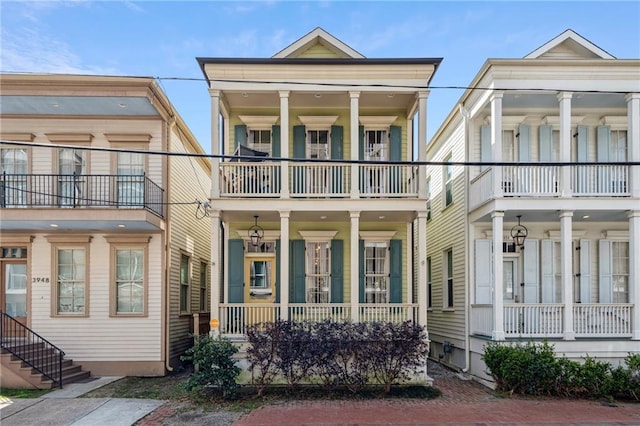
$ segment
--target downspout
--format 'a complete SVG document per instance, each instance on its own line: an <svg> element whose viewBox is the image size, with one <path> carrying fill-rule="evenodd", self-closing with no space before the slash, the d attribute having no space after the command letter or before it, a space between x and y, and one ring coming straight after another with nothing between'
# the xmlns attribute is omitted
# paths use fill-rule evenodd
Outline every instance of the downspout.
<svg viewBox="0 0 640 426"><path fill-rule="evenodd" d="M165 174L166 178L166 195L165 199L166 203L165 214L165 239L164 243L165 253L165 266L164 270L165 278L164 282L165 298L164 328L165 350L165 370L172 373L173 369L170 364L170 328L171 318L170 291L171 285L170 281L171 257L172 253L170 243L172 230L170 216L171 206L168 202L171 196L170 174L170 160L169 156L163 156ZM170 150L171 127L175 122L173 118L171 123L165 121L166 145L166 152Z"/></svg>
<svg viewBox="0 0 640 426"><path fill-rule="evenodd" d="M465 268L465 289L464 293L465 303L465 328L464 332L465 338L465 366L461 371L466 374L470 367L470 336L469 332L470 310L469 284L470 280L468 268ZM469 233L468 197L470 192L469 173L469 168L465 166L465 201L464 206L465 212L464 216L465 236L464 264L469 266L469 252L471 245L471 241ZM464 106L462 102L458 106L461 115L463 119L465 151L465 161L469 162L470 119L469 112Z"/></svg>

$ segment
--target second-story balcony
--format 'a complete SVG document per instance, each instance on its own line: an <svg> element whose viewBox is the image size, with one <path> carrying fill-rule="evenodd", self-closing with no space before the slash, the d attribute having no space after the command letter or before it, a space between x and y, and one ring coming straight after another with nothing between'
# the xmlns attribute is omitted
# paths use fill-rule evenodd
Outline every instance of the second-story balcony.
<svg viewBox="0 0 640 426"><path fill-rule="evenodd" d="M357 170L354 180L351 165L338 162L295 162L289 164L287 169L289 185L288 192L292 198L349 198L354 188L359 197L398 198L418 198L418 165L356 164ZM283 165L278 162L228 162L220 164L220 197L256 198L265 197L280 197L282 193L282 181Z"/></svg>
<svg viewBox="0 0 640 426"><path fill-rule="evenodd" d="M629 166L623 165L576 165L572 166L536 165L510 165L501 167L502 172L501 187L496 189L494 182L494 173L495 167L486 169L472 180L470 184L470 207L474 208L489 200L504 197L559 197L563 196L582 197L630 197L629 178ZM569 175L563 174L563 168L569 168ZM569 180L568 185L562 184L567 175ZM565 186L569 192L562 193Z"/></svg>
<svg viewBox="0 0 640 426"><path fill-rule="evenodd" d="M28 174L9 174L5 173L0 176L0 208L109 208L142 209L149 211L163 218L163 189L144 175L82 175Z"/></svg>

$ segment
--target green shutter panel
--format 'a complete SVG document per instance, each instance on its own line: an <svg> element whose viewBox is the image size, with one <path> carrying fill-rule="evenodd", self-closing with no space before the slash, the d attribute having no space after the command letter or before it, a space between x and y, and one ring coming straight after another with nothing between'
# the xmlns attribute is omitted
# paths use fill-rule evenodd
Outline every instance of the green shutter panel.
<svg viewBox="0 0 640 426"><path fill-rule="evenodd" d="M358 255L359 261L359 303L365 303L365 294L364 290L365 284L365 276L364 253L364 240L359 240L359 257Z"/></svg>
<svg viewBox="0 0 640 426"><path fill-rule="evenodd" d="M402 147L401 139L402 133L402 128L399 126L390 126L389 137L390 148L389 149L389 161L402 161L401 155Z"/></svg>
<svg viewBox="0 0 640 426"><path fill-rule="evenodd" d="M391 240L390 243L390 303L402 303L402 240Z"/></svg>
<svg viewBox="0 0 640 426"><path fill-rule="evenodd" d="M275 158L281 157L281 132L280 125L273 125L272 128L272 157L277 157Z"/></svg>
<svg viewBox="0 0 640 426"><path fill-rule="evenodd" d="M552 146L553 142L552 133L552 126L547 125L539 126L539 160L542 162L550 162L552 158Z"/></svg>
<svg viewBox="0 0 640 426"><path fill-rule="evenodd" d="M333 125L335 126L331 126L331 152L330 158L334 160L339 160L343 159L343 126Z"/></svg>
<svg viewBox="0 0 640 426"><path fill-rule="evenodd" d="M230 239L228 242L229 251L228 263L229 271L229 288L228 299L229 303L244 303L244 241L241 239Z"/></svg>
<svg viewBox="0 0 640 426"><path fill-rule="evenodd" d="M588 127L584 125L578 125L577 128L577 162L588 162Z"/></svg>
<svg viewBox="0 0 640 426"><path fill-rule="evenodd" d="M365 135L364 126L359 126L358 130L359 140L358 142L359 146L359 160L364 160L364 137Z"/></svg>
<svg viewBox="0 0 640 426"><path fill-rule="evenodd" d="M343 303L343 278L344 270L343 266L344 262L343 247L343 240L331 240L331 296L330 303Z"/></svg>
<svg viewBox="0 0 640 426"><path fill-rule="evenodd" d="M492 290L493 286L492 279L492 241L488 239L476 239L475 244L475 303L480 304L492 304Z"/></svg>
<svg viewBox="0 0 640 426"><path fill-rule="evenodd" d="M293 127L293 140L294 144L293 149L293 158L297 158L302 159L306 158L306 151L305 147L306 137L305 125L298 125Z"/></svg>
<svg viewBox="0 0 640 426"><path fill-rule="evenodd" d="M290 240L290 284L289 288L290 294L290 303L305 303L305 240Z"/></svg>
<svg viewBox="0 0 640 426"><path fill-rule="evenodd" d="M606 162L610 161L610 126L597 126L597 162Z"/></svg>
<svg viewBox="0 0 640 426"><path fill-rule="evenodd" d="M247 144L247 126L245 125L237 125L235 126L234 137L234 151L237 149L239 145L246 146Z"/></svg>
<svg viewBox="0 0 640 426"><path fill-rule="evenodd" d="M554 262L554 241L547 239L541 240L541 278L542 282L541 291L541 303L555 303L555 285Z"/></svg>
<svg viewBox="0 0 640 426"><path fill-rule="evenodd" d="M281 240L277 238L276 242L275 251L276 257L275 262L276 262L275 266L276 272L276 280L275 284L276 290L275 303L280 303L281 281L280 259L281 255L281 246L280 248Z"/></svg>
<svg viewBox="0 0 640 426"><path fill-rule="evenodd" d="M481 125L480 136L481 141L480 154L480 158L481 162L490 162L492 158L491 141L491 129L489 125ZM483 171L489 166L482 166Z"/></svg>
<svg viewBox="0 0 640 426"><path fill-rule="evenodd" d="M539 249L538 251L539 243L538 239L526 239L524 243L523 259L524 265L523 277L524 281L524 288L523 303L539 303Z"/></svg>
<svg viewBox="0 0 640 426"><path fill-rule="evenodd" d="M581 239L580 242L580 251L579 255L580 265L580 276L579 280L580 286L580 303L591 303L591 240Z"/></svg>
<svg viewBox="0 0 640 426"><path fill-rule="evenodd" d="M599 240L599 303L612 303L613 296L612 293L612 240Z"/></svg>
<svg viewBox="0 0 640 426"><path fill-rule="evenodd" d="M530 125L520 125L518 129L519 159L520 162L528 162L531 160L530 147Z"/></svg>

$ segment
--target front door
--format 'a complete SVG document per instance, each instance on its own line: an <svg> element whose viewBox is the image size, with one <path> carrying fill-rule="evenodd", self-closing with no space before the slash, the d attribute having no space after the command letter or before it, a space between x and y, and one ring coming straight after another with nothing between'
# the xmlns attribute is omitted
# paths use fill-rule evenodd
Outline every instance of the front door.
<svg viewBox="0 0 640 426"><path fill-rule="evenodd" d="M520 300L518 280L517 258L503 259L503 299L504 303L518 303Z"/></svg>
<svg viewBox="0 0 640 426"><path fill-rule="evenodd" d="M274 304L276 295L275 288L275 256L261 256L259 257L245 257L245 264L244 268L245 276L245 303L254 304ZM246 323L250 324L275 321L275 310L273 306L247 306Z"/></svg>
<svg viewBox="0 0 640 426"><path fill-rule="evenodd" d="M27 325L27 262L20 260L2 260L0 273L2 281L2 288L0 292L0 300L3 311L24 325Z"/></svg>

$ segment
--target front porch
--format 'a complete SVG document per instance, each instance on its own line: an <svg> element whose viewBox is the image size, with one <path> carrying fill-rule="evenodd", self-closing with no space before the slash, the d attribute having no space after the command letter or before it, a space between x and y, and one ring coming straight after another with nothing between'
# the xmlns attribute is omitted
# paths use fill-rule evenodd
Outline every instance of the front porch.
<svg viewBox="0 0 640 426"><path fill-rule="evenodd" d="M502 310L502 323L494 327L494 309L492 305L482 304L471 305L471 335L492 337L504 333L505 338L565 338L570 335L579 338L632 338L632 324L633 304L590 303L586 304L577 303L572 305L573 321L568 322L565 313L565 305L561 303L517 303L513 304L504 304Z"/></svg>

